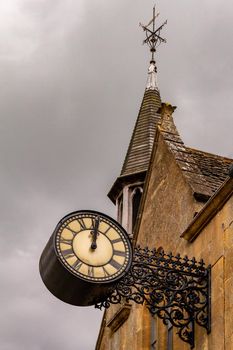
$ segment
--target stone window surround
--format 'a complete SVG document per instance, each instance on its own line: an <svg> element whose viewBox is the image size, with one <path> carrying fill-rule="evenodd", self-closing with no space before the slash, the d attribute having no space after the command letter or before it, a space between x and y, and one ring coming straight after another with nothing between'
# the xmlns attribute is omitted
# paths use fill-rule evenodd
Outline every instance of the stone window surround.
<svg viewBox="0 0 233 350"><path fill-rule="evenodd" d="M126 230L130 237L132 237L132 203L133 197L135 193L139 188L142 194L143 190L143 186L144 182L137 182L124 186L123 190L120 193L118 197L116 202L117 210L117 215L118 221L122 216L122 220L120 223L124 228ZM121 202L123 200L122 215L120 214Z"/></svg>

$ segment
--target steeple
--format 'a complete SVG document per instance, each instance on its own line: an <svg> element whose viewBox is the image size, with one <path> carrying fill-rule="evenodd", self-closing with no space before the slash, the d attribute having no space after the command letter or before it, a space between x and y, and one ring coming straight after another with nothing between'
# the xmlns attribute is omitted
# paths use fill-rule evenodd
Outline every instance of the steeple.
<svg viewBox="0 0 233 350"><path fill-rule="evenodd" d="M143 43L147 43L152 54L149 67L146 86L140 109L126 155L120 175L116 180L111 189L108 195L111 200L117 205L118 220L124 227L131 236L136 219L146 174L148 169L154 141L156 127L161 122L161 117L158 111L161 106L161 101L157 81L157 70L154 56L157 46L166 40L160 37L160 32L165 23L157 29L155 29L155 20L159 14L155 15L155 8L153 8L153 19L145 26L140 23L140 25L146 33L146 38ZM152 29L149 28L152 24Z"/></svg>
<svg viewBox="0 0 233 350"><path fill-rule="evenodd" d="M121 176L130 175L138 173L143 171L147 171L149 163L153 145L155 132L156 127L160 121L160 116L157 112L161 105L161 101L159 92L157 88L155 90L155 78L150 71L151 64L148 71L148 76L146 88L136 122L126 155L121 172Z"/></svg>

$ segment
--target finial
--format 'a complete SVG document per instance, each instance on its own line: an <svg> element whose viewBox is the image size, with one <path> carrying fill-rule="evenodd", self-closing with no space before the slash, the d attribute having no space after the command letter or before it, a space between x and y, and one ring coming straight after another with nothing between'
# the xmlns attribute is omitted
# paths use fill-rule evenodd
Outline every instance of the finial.
<svg viewBox="0 0 233 350"><path fill-rule="evenodd" d="M156 73L157 71L155 64L155 62L151 61L148 70L148 75L146 87L146 90L158 90L157 77Z"/></svg>
<svg viewBox="0 0 233 350"><path fill-rule="evenodd" d="M166 39L162 38L160 35L160 33L163 27L167 24L167 20L159 27L156 29L155 25L155 21L158 16L159 16L159 11L156 15L155 10L155 5L153 8L153 17L146 26L141 23L139 24L143 29L146 33L146 38L143 42L143 44L147 44L150 48L152 55L150 63L155 65L155 53L158 46L162 43L166 43ZM151 26L152 24L152 28L150 28Z"/></svg>

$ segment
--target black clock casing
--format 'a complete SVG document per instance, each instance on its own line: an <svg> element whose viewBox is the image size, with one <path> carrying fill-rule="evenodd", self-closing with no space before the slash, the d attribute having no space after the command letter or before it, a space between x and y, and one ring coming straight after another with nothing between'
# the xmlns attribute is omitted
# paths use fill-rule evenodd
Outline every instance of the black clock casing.
<svg viewBox="0 0 233 350"><path fill-rule="evenodd" d="M80 210L67 215L59 222L48 242L40 258L40 272L43 282L52 294L63 301L73 305L84 306L92 305L105 299L116 283L126 274L132 263L132 250L130 241L128 235L118 222L106 215L92 210Z"/></svg>

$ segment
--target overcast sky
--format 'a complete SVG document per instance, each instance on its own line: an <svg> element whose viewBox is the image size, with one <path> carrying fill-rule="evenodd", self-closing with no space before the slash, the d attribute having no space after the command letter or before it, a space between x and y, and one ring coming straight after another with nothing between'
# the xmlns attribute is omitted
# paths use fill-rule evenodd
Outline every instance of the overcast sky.
<svg viewBox="0 0 233 350"><path fill-rule="evenodd" d="M67 213L81 209L95 209L114 216L114 209L106 195L120 171L144 91L150 55L148 49L142 45L144 35L138 24L148 22L151 17L153 1L149 0L0 0L0 171L1 194L0 274L1 278L0 350L93 350L101 319L101 312L92 308L81 308L70 306L56 299L46 290L39 276L38 263L41 252L58 221ZM168 18L168 23L163 33L168 43L160 47L157 55L158 79L162 100L176 105L175 120L184 142L190 146L233 158L232 135L233 124L232 111L233 89L233 0L161 0L156 3L161 14L157 24Z"/></svg>

